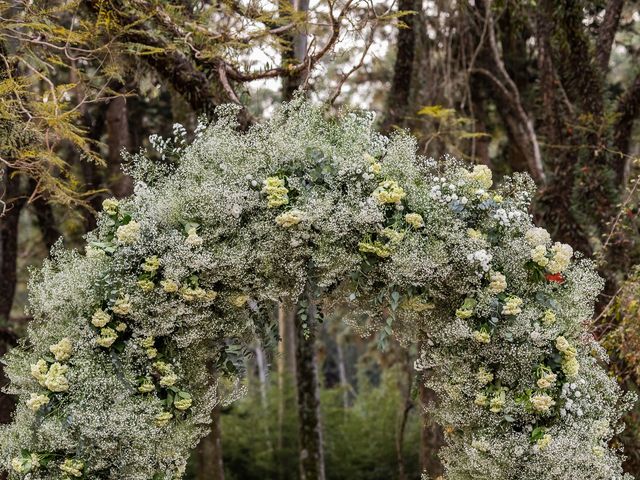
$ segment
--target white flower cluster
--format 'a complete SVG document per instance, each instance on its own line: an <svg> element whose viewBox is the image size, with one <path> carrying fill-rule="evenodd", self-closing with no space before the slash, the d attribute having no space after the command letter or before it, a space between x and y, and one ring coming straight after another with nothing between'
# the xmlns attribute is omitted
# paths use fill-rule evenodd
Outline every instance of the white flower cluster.
<svg viewBox="0 0 640 480"><path fill-rule="evenodd" d="M533 226L527 213L532 181L518 174L494 188L491 172L486 166L470 167L449 157L440 162L417 157L415 140L403 134L387 139L373 132L371 114L348 114L337 120L326 119L324 110L299 99L279 110L272 120L245 133L234 130L233 106L219 109L216 124L199 128L194 143L186 145L182 128L172 142L154 138L154 145L177 160L172 170L151 168L148 158L136 156L132 173L139 182L131 199L106 201L97 229L89 235L87 253L56 251L29 286L34 319L26 348L15 348L7 357L10 391L21 399L13 424L0 428L0 465L18 479L101 478L136 480L182 477L190 448L206 433L212 406L238 397L236 373L243 363L242 352L258 336L270 343L273 301L296 301L312 284L327 308L340 308L349 324L362 331L397 336L402 343L423 345L416 368L431 370L427 382L440 398L433 415L444 427L448 442L442 453L449 480L475 478L556 480L571 472L572 480L619 480L624 478L617 452L607 446L620 418L620 389L591 355L592 345L582 326L590 316L601 282L588 261L573 262L570 247L552 243L547 232ZM217 366L216 381L211 377L210 365Z"/></svg>

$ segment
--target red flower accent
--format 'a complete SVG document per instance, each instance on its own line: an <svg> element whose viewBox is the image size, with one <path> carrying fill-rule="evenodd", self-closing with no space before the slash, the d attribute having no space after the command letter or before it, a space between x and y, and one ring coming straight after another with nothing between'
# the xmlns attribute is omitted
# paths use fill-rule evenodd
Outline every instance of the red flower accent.
<svg viewBox="0 0 640 480"><path fill-rule="evenodd" d="M548 274L546 275L546 279L551 282L555 282L559 284L560 284L564 283L565 279L561 273L556 273L558 274Z"/></svg>

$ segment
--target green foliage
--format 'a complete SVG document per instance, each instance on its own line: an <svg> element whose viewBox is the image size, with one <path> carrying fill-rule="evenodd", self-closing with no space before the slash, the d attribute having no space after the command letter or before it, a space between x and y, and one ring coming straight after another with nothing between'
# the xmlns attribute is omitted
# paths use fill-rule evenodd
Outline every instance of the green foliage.
<svg viewBox="0 0 640 480"><path fill-rule="evenodd" d="M378 385L366 383L359 386L359 391L352 405L345 409L342 402L342 392L341 388L321 389L321 404L327 480L388 480L398 477L398 460L396 454L396 442L400 413L405 403L398 388L400 372L398 368L393 367L384 371ZM222 416L222 439L225 470L225 477L229 480L257 480L281 478L293 480L298 478L297 412L295 408L286 408L280 425L278 409L282 399L276 382L269 384L265 406L256 386L253 393L227 409ZM419 474L418 451L421 419L415 407L411 412L406 429L403 455L408 478L417 478ZM287 381L284 391L284 403L290 406L295 404L295 392L292 381Z"/></svg>

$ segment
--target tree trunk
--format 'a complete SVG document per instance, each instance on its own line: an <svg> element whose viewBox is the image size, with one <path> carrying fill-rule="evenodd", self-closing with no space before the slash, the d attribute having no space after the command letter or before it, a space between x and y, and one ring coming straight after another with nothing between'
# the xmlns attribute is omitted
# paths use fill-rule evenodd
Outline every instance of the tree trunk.
<svg viewBox="0 0 640 480"><path fill-rule="evenodd" d="M18 227L20 214L26 202L26 197L22 194L20 185L21 181L20 175L13 175L16 171L8 167L4 172L5 198L7 205L5 215L0 217L0 319L9 320L11 309L16 288L17 276L16 270L18 249Z"/></svg>
<svg viewBox="0 0 640 480"><path fill-rule="evenodd" d="M345 410L349 407L350 401L350 386L347 375L346 366L344 355L344 333L337 330L336 337L336 341L338 368L340 383L340 385L343 391L343 406Z"/></svg>
<svg viewBox="0 0 640 480"><path fill-rule="evenodd" d="M444 470L437 453L444 444L444 439L442 429L430 417L426 409L427 405L435 401L435 393L425 385L425 372L422 373L419 383L419 397L420 401L422 425L420 443L420 463L421 471L427 473L430 478L436 478L440 475L442 475Z"/></svg>
<svg viewBox="0 0 640 480"><path fill-rule="evenodd" d="M0 217L0 351L0 358L18 341L11 328L10 315L16 288L17 278L16 268L18 251L18 229L20 213L26 202L26 198L22 196L20 187L21 179L19 175L12 176L14 169L6 168L2 177L4 184L4 200L7 204L7 209L4 215ZM2 393L2 389L9 382L4 373L4 366L0 361L0 423L9 423L15 406L15 400L12 396Z"/></svg>
<svg viewBox="0 0 640 480"><path fill-rule="evenodd" d="M283 66L294 66L303 61L306 55L307 43L307 37L306 32L299 32L293 31L290 33L286 33L283 38L285 42L285 46L282 55L282 62ZM293 96L296 90L301 87L308 72L304 70L294 75L284 76L282 82L282 99L286 101L290 100ZM289 0L280 0L279 4L281 13L292 8L298 12L307 12L309 7L309 0L295 0L292 2Z"/></svg>
<svg viewBox="0 0 640 480"><path fill-rule="evenodd" d="M323 440L320 413L320 404L316 353L315 349L317 318L317 308L315 302L313 287L309 286L304 299L299 305L296 358L300 454L300 480L325 480ZM306 314L307 329L303 328L301 324Z"/></svg>
<svg viewBox="0 0 640 480"><path fill-rule="evenodd" d="M387 99L386 115L382 127L383 132L390 132L394 126L403 126L409 110L409 101L411 90L411 81L413 77L413 71L418 20L419 16L414 14L402 17L402 21L406 24L406 28L399 28L397 38L397 47L393 78ZM422 7L422 0L399 0L398 11L420 11Z"/></svg>
<svg viewBox="0 0 640 480"><path fill-rule="evenodd" d="M211 432L204 438L200 442L198 447L197 480L224 480L224 469L222 451L221 431L220 424L221 410L219 405L214 408L212 415L212 421Z"/></svg>
<svg viewBox="0 0 640 480"><path fill-rule="evenodd" d="M114 195L118 198L126 197L133 192L133 186L132 179L128 176L124 175L121 170L122 162L122 150L131 150L131 139L128 119L126 98L122 95L111 100L107 106L106 117L108 156L108 164L110 176L111 189ZM123 93L121 87L116 89Z"/></svg>
<svg viewBox="0 0 640 480"><path fill-rule="evenodd" d="M56 241L60 238L61 234L57 227L52 205L47 202L44 198L40 197L32 203L33 210L38 220L44 244L49 252Z"/></svg>
<svg viewBox="0 0 640 480"><path fill-rule="evenodd" d="M284 432L285 412L297 409L296 399L289 396L288 392L296 378L296 321L295 323L296 312L294 308L288 308L281 304L279 304L278 311L279 337L277 361L278 389L279 396L278 401L278 430L277 447L276 451L279 455L283 452L284 442ZM276 460L278 465L278 478L282 479L287 478L287 474L284 461Z"/></svg>
<svg viewBox="0 0 640 480"><path fill-rule="evenodd" d="M398 469L398 480L406 480L406 468L404 458L404 441L409 414L414 405L411 397L412 377L412 367L408 351L399 345L395 345L399 350L398 358L401 366L401 376L398 381L398 388L401 392L402 402L396 433L396 454Z"/></svg>

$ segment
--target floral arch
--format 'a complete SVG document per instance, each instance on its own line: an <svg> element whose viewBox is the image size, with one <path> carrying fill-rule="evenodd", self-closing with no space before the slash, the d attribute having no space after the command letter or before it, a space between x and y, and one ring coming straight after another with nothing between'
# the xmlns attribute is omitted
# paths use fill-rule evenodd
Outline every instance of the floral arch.
<svg viewBox="0 0 640 480"><path fill-rule="evenodd" d="M256 336L267 338L272 327L268 309L275 301L295 302L311 287L322 309L344 308L346 321L366 332L381 331L406 343L424 345L416 369L430 369L429 384L439 395L432 414L444 427L448 443L441 453L448 479L624 479L618 452L608 446L627 401L599 363L607 357L584 327L602 283L589 260L574 255L570 246L552 242L546 230L534 227L527 211L533 186L528 177L516 174L494 189L489 169L448 159L437 161L416 156L415 140L405 134L383 137L372 130L373 115L351 113L329 120L323 109L299 99L281 108L273 119L242 134L235 129L235 109L222 107L214 124L197 128L195 141L188 146L181 129L173 140L152 139L163 158L158 163L136 155L131 172L138 182L133 196L123 201L106 200L97 230L89 234L86 254L58 249L30 283L32 323L26 342L6 358L11 390L20 400L13 424L0 429L0 462L13 479L169 479L182 477L188 452L207 431L212 406L238 397L239 391L220 380L213 382L210 367L231 374L235 357Z"/></svg>

